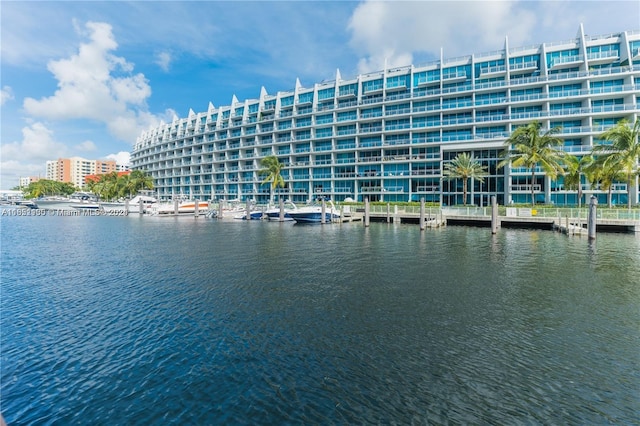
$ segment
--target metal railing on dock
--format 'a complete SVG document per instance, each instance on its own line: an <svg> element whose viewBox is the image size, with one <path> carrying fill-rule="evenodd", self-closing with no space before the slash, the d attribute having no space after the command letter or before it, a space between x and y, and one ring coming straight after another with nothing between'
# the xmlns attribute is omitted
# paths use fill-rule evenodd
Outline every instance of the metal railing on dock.
<svg viewBox="0 0 640 426"><path fill-rule="evenodd" d="M503 224L544 226L549 228L556 227L564 227L561 229L570 229L569 233L578 234L578 227L584 228L587 222L589 211L588 205L582 208L560 207L522 207L498 206L498 220ZM447 207L425 206L424 215L427 222L426 226L443 226L449 221L484 224L490 223L492 216L492 207L460 206ZM597 225L632 230L640 233L640 209L631 209L598 207L596 218ZM369 204L369 214L371 218L396 223L410 221L414 222L420 218L421 210L420 205L397 205L389 204ZM352 210L364 212L364 205L351 205Z"/></svg>

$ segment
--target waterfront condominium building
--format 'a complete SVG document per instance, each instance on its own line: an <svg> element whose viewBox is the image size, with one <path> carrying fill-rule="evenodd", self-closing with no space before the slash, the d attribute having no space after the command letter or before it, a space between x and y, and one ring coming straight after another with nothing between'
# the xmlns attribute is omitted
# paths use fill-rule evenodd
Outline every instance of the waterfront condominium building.
<svg viewBox="0 0 640 426"><path fill-rule="evenodd" d="M99 174L104 174L117 171L117 166L115 161L111 160L89 160L78 157L72 157L70 158L62 158L46 162L46 173L47 179L62 182L68 182L79 188L83 187L85 183L85 176Z"/></svg>
<svg viewBox="0 0 640 426"><path fill-rule="evenodd" d="M234 96L230 105L216 108L210 104L208 109L141 133L132 152L132 168L150 172L161 200L178 196L208 200L245 200L268 201L270 188L258 174L262 158L274 155L285 165L282 173L287 186L276 191L297 203L325 196L340 201L346 199L380 201L433 201L450 205L463 203L462 181L443 179L443 166L465 151L487 168L488 177L469 186L471 203L485 206L494 194L500 204L529 201L532 185L538 203L577 204L577 191L565 189L562 177L552 180L537 169L533 183L530 169L498 167L507 137L517 128L538 120L544 129L559 127L564 151L580 157L591 152L602 133L624 118L633 124L640 116L640 30L596 36L586 35L581 25L575 39L524 47L510 47L506 38L503 50L454 58L444 58L427 65L396 67L343 79L338 71L334 79L304 89L298 81L293 90L270 95L263 87L258 99L239 101ZM627 184L621 180L612 187L613 203L627 204ZM584 197L598 196L600 203L606 203L607 193L583 180ZM638 203L638 180L631 191L632 203Z"/></svg>

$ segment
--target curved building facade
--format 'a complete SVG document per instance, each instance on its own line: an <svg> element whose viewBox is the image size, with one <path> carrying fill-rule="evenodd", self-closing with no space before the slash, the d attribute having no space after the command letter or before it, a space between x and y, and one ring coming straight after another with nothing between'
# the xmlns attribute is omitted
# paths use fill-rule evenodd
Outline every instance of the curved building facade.
<svg viewBox="0 0 640 426"><path fill-rule="evenodd" d="M450 205L462 203L462 181L442 179L443 165L463 152L471 153L489 172L483 183L476 181L469 186L470 202L484 206L494 194L500 203L529 202L532 184L538 203L577 204L577 192L564 189L562 177L552 181L539 171L533 183L529 169L497 168L506 139L516 128L538 120L544 129L560 127L565 151L578 156L588 154L599 141L598 136L624 118L633 124L640 116L640 30L588 37L581 26L575 39L526 47L509 48L507 39L503 50L436 61L427 65L391 68L343 80L338 70L335 80L315 84L312 88L303 88L298 81L294 90L270 95L263 87L258 99L239 101L234 97L231 105L216 108L210 104L208 110L150 129L139 136L131 156L131 168L150 172L159 197L164 200L180 196L205 200L255 200L260 204L270 199L270 189L258 174L261 159L275 154L285 166L283 173L287 186L276 191L297 203L325 196L335 200L408 201L434 201ZM613 186L612 197L615 204L627 204L627 184L621 181ZM607 193L583 184L586 200L594 193L605 204ZM639 203L637 178L631 196L633 203Z"/></svg>

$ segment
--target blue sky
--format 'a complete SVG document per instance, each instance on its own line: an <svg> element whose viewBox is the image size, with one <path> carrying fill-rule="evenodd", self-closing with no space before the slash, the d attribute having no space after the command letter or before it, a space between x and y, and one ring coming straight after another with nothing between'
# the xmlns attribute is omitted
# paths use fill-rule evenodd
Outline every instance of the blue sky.
<svg viewBox="0 0 640 426"><path fill-rule="evenodd" d="M293 89L298 77L305 88L321 81L334 79L338 68L343 78L382 69L386 59L388 66L419 64L438 59L442 48L445 58L503 49L506 35L510 47L573 39L582 23L587 34L597 35L640 29L640 0L606 1L372 1L358 2L336 1L106 1L0 1L0 88L1 92L0 189L16 187L21 176L45 176L45 161L75 156L91 159L114 159L125 163L139 133L163 121L206 110L210 102L217 106L229 105L234 94L240 100L258 98L263 85L269 94Z"/></svg>

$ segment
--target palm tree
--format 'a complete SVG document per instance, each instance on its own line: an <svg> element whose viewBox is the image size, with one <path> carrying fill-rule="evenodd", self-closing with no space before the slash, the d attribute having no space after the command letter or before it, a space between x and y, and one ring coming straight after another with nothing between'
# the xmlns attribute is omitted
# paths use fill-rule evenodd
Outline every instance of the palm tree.
<svg viewBox="0 0 640 426"><path fill-rule="evenodd" d="M450 162L444 165L443 176L449 180L456 179L463 179L463 204L466 205L467 201L467 183L469 178L476 179L480 182L484 182L484 178L488 175L486 168L480 164L480 162L472 158L469 153L464 152L458 155Z"/></svg>
<svg viewBox="0 0 640 426"><path fill-rule="evenodd" d="M29 198L36 198L49 195L69 195L76 191L76 189L72 183L60 182L52 180L41 179L35 182L31 182L26 189L25 192Z"/></svg>
<svg viewBox="0 0 640 426"><path fill-rule="evenodd" d="M579 157L572 155L565 155L563 161L566 167L566 173L564 178L564 182L567 189L576 189L578 197L578 208L581 208L582 194L582 184L581 179L582 175L587 175L587 180L591 180L588 175L590 172L590 167L594 161L593 157L590 155Z"/></svg>
<svg viewBox="0 0 640 426"><path fill-rule="evenodd" d="M97 178L93 179L92 178L86 179L85 177L85 185L88 190L93 193L97 195L99 195L98 191L99 187L100 177L98 176Z"/></svg>
<svg viewBox="0 0 640 426"><path fill-rule="evenodd" d="M563 140L555 135L560 131L560 127L555 127L546 131L541 134L541 122L534 121L526 126L518 127L505 142L506 149L503 153L504 159L497 165L501 168L510 163L515 167L525 167L531 170L531 195L532 205L535 205L534 185L535 183L535 171L537 166L541 167L551 179L557 178L558 174L563 174L561 162L564 152L558 148L563 144Z"/></svg>
<svg viewBox="0 0 640 426"><path fill-rule="evenodd" d="M282 169L284 168L284 164L280 162L276 156L272 155L266 157L261 160L261 165L262 169L258 172L259 176L265 176L261 184L271 183L270 201L273 202L274 190L278 187L285 187L285 181L281 174Z"/></svg>
<svg viewBox="0 0 640 426"><path fill-rule="evenodd" d="M631 198L632 190L635 191L634 178L638 173L638 164L640 161L640 120L636 120L635 125L631 126L627 120L621 120L613 127L606 131L600 136L602 140L611 142L610 144L602 143L594 147L594 152L599 153L603 153L604 161L611 163L607 166L616 169L623 174L627 184L628 197L628 207L631 208Z"/></svg>
<svg viewBox="0 0 640 426"><path fill-rule="evenodd" d="M139 170L132 170L128 177L128 184L129 196L136 193L141 190L148 190L153 189L153 181L152 177L143 171Z"/></svg>
<svg viewBox="0 0 640 426"><path fill-rule="evenodd" d="M114 171L100 176L99 185L100 190L99 194L101 198L108 200L113 200L119 196L119 191L117 182L118 180L118 173Z"/></svg>
<svg viewBox="0 0 640 426"><path fill-rule="evenodd" d="M618 166L611 157L601 156L596 159L589 167L589 175L592 181L592 185L599 185L601 189L608 191L607 199L608 208L612 208L612 191L613 183L617 180L624 179L624 175L620 170Z"/></svg>

